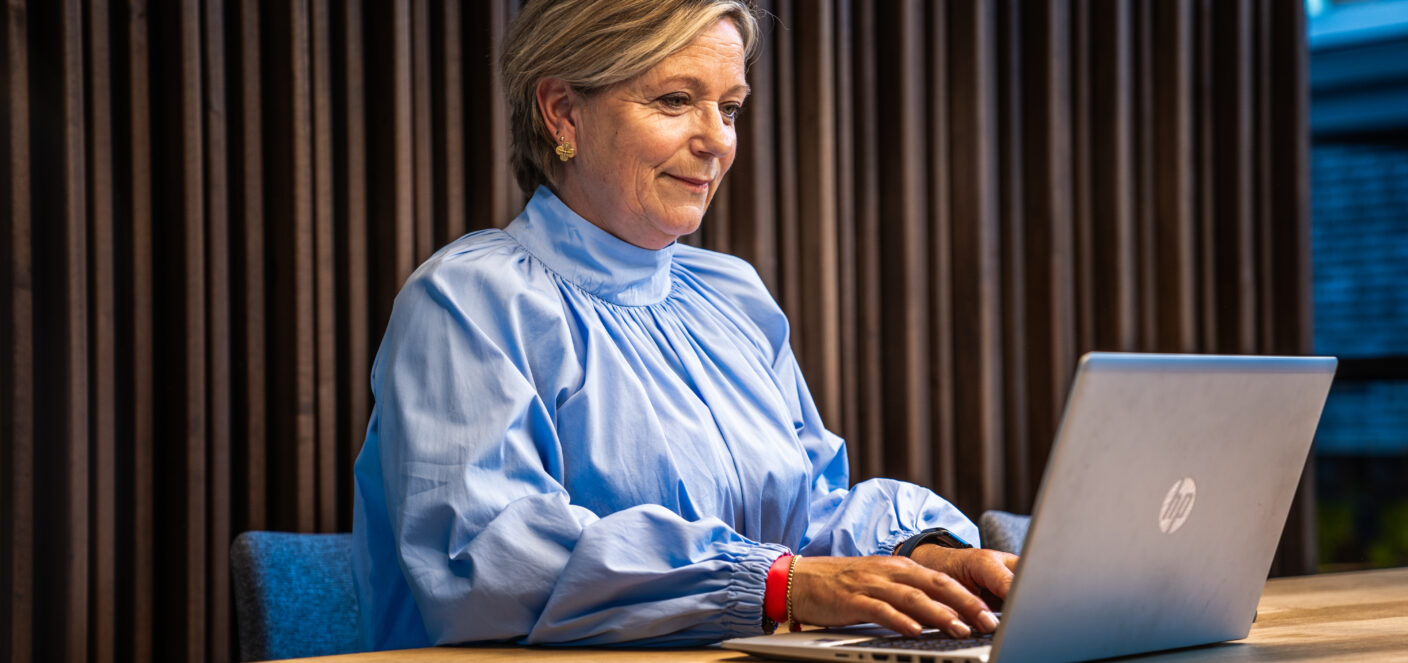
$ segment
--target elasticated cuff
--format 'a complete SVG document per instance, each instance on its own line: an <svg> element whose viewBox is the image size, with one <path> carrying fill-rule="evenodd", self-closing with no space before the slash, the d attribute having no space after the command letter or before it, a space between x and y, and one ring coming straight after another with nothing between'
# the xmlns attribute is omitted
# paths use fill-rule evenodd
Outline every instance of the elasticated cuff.
<svg viewBox="0 0 1408 663"><path fill-rule="evenodd" d="M881 542L877 554L882 555L893 555L895 549L920 532L907 530L902 530L891 535Z"/></svg>
<svg viewBox="0 0 1408 663"><path fill-rule="evenodd" d="M763 608L767 574L773 562L781 555L791 552L784 547L772 544L756 544L735 564L729 583L727 597L727 606L723 614L722 623L726 638L751 636L762 633L764 612Z"/></svg>

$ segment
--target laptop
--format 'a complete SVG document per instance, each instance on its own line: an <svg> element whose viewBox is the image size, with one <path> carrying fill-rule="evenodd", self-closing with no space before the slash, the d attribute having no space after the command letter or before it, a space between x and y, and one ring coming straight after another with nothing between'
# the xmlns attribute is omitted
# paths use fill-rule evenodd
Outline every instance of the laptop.
<svg viewBox="0 0 1408 663"><path fill-rule="evenodd" d="M799 660L922 663L1089 660L1235 640L1248 634L1337 364L1335 358L1090 353L1081 358L1036 500L1022 555L995 634L957 642L937 631L909 639L873 625L733 639L722 646L765 657Z"/></svg>

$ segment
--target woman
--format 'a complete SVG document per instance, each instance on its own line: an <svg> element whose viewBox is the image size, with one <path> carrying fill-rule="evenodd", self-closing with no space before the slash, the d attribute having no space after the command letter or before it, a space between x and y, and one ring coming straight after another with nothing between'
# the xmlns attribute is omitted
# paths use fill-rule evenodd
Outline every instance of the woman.
<svg viewBox="0 0 1408 663"><path fill-rule="evenodd" d="M502 67L513 115L515 176L532 199L511 226L467 235L442 249L411 276L399 295L372 372L375 407L356 470L357 573L365 639L373 649L465 642L696 644L761 633L776 620L828 625L873 621L912 635L928 625L959 635L995 629L997 621L975 592L1006 593L1015 556L947 547L977 534L969 519L926 489L886 479L849 487L844 444L825 430L788 345L788 322L750 266L735 258L678 244L676 239L695 230L736 153L735 124L749 91L744 72L759 29L752 9L740 0L529 1L510 32Z"/></svg>

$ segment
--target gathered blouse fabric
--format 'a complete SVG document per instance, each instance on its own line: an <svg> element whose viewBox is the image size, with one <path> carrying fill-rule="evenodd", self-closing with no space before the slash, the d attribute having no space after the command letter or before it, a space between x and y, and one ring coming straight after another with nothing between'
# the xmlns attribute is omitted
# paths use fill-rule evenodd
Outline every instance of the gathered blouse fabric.
<svg viewBox="0 0 1408 663"><path fill-rule="evenodd" d="M884 554L921 529L943 525L974 542L978 531L959 511L927 489L894 480L869 480L850 488L844 442L824 428L789 345L787 320L751 267L738 258L678 244L654 252L625 243L578 216L543 187L508 228L471 233L440 250L411 276L399 294L370 378L375 401L364 446L355 464L355 568L365 645L376 650L479 641L531 643L689 645L760 633L766 572L784 552L847 556Z"/></svg>

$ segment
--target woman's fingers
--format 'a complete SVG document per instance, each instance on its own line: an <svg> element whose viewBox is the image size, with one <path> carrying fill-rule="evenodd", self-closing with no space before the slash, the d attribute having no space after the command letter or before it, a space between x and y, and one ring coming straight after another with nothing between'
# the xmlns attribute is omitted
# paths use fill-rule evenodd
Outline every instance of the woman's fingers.
<svg viewBox="0 0 1408 663"><path fill-rule="evenodd" d="M997 621L985 602L959 580L947 574L931 570L915 564L914 566L924 573L916 580L933 600L944 604L966 622L974 626L981 632L990 632L996 629Z"/></svg>
<svg viewBox="0 0 1408 663"><path fill-rule="evenodd" d="M967 584L990 591L998 597L1005 599L1012 584L1018 557L1009 553L987 550L974 550L968 555L963 557L964 567L960 574Z"/></svg>
<svg viewBox="0 0 1408 663"><path fill-rule="evenodd" d="M955 550L946 568L937 569L949 574L974 592L986 590L1001 598L1005 598L1012 584L1017 557L1008 553L979 549Z"/></svg>
<svg viewBox="0 0 1408 663"><path fill-rule="evenodd" d="M980 631L990 631L996 628L996 620L982 601L955 579L945 574L928 569L906 558L882 557L840 558L822 557L806 557L798 561L793 582L794 617L805 623L828 626L867 622L875 622L902 633L917 634L922 626L935 627L957 637L965 637L971 633L970 623Z"/></svg>
<svg viewBox="0 0 1408 663"><path fill-rule="evenodd" d="M940 596L933 596L932 586L928 589L902 583L891 583L884 588L884 595L878 597L903 613L915 618L920 622L943 630L953 637L966 637L971 634L972 628L960 617L959 613Z"/></svg>
<svg viewBox="0 0 1408 663"><path fill-rule="evenodd" d="M972 592L988 591L1000 599L1005 598L1011 586L1018 556L998 551L982 549L951 549L933 545L920 546L914 553L913 558L924 566L948 574L960 582Z"/></svg>
<svg viewBox="0 0 1408 663"><path fill-rule="evenodd" d="M859 618L856 622L872 622L884 626L904 635L913 636L920 634L923 627L914 619L885 601L865 596L857 596L855 599L857 611L868 616Z"/></svg>

